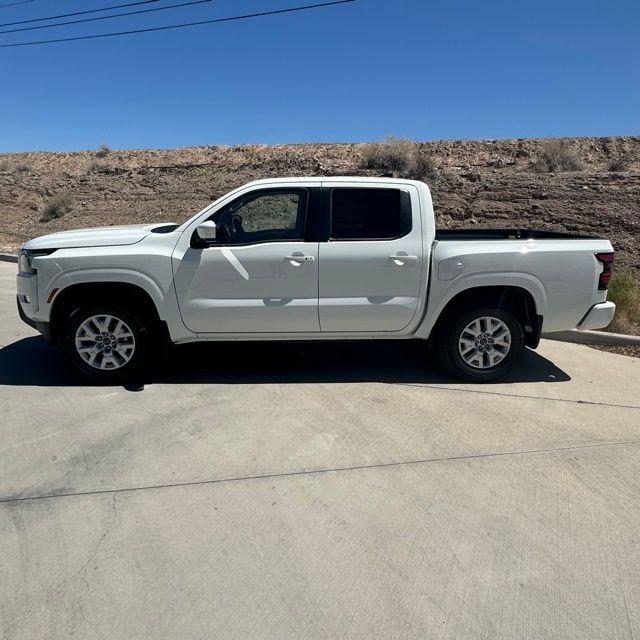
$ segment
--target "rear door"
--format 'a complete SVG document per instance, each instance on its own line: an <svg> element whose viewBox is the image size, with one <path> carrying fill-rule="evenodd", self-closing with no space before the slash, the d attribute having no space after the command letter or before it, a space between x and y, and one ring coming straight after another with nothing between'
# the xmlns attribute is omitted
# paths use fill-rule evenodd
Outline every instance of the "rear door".
<svg viewBox="0 0 640 640"><path fill-rule="evenodd" d="M320 327L323 332L397 332L407 327L417 312L423 267L422 234L418 190L410 185L370 184L327 181L322 183L328 193L329 239L319 245L319 307Z"/></svg>

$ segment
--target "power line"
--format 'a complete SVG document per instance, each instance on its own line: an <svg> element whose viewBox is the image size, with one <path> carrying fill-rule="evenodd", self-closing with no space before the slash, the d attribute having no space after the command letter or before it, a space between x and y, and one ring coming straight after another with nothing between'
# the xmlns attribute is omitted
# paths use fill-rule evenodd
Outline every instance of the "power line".
<svg viewBox="0 0 640 640"><path fill-rule="evenodd" d="M98 34L29 42L16 43L12 44L1 44L0 48L5 48L20 47L45 44L84 40L109 37L152 32L196 26L208 24L219 23L248 19L252 18L297 12L313 9L356 2L358 0L334 0L334 1L269 11L222 18L148 28L102 34Z"/></svg>
<svg viewBox="0 0 640 640"><path fill-rule="evenodd" d="M0 27L11 26L56 19L99 12L126 7L159 2L161 0L137 0L139 1L129 3L116 5L94 9L58 15L19 21L0 24Z"/></svg>
<svg viewBox="0 0 640 640"><path fill-rule="evenodd" d="M0 9L2 8L9 7L17 5L24 4L36 1L34 0L20 0L18 1L0 5Z"/></svg>
<svg viewBox="0 0 640 640"><path fill-rule="evenodd" d="M97 21L125 16L161 11L168 9L178 8L193 5L212 2L214 0L193 0L188 2L141 10L120 13L103 16L51 24L34 26L0 31L0 34L12 33L33 30L43 29L87 22Z"/></svg>

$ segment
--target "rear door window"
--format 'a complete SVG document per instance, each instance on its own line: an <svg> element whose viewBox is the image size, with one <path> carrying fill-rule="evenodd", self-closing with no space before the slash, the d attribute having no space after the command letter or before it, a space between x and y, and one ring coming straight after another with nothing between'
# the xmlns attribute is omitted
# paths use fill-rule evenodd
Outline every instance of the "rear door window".
<svg viewBox="0 0 640 640"><path fill-rule="evenodd" d="M399 238L411 232L411 207L409 194L399 189L369 188L333 188L331 195L331 221L330 236L332 240L390 240Z"/></svg>

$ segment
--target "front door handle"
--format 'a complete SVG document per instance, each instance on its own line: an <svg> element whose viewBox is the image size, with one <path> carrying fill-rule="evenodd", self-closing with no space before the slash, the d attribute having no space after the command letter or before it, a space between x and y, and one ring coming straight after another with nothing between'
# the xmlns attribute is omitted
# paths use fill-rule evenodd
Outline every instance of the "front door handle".
<svg viewBox="0 0 640 640"><path fill-rule="evenodd" d="M285 257L285 261L286 260L294 264L300 264L304 262L310 262L315 260L314 256L306 255L300 255L290 255Z"/></svg>
<svg viewBox="0 0 640 640"><path fill-rule="evenodd" d="M388 259L394 262L395 265L400 266L407 264L417 262L418 257L415 255L394 254L396 255L391 255Z"/></svg>

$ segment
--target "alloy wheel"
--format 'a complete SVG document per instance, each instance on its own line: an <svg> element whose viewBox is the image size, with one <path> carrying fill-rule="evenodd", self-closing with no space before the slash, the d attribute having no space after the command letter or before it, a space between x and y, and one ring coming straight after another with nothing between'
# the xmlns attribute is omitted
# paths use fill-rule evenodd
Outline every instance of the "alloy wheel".
<svg viewBox="0 0 640 640"><path fill-rule="evenodd" d="M466 364L477 369L489 369L501 363L509 352L511 345L511 333L507 325L500 319L489 316L484 316L475 319L466 326L461 333L458 346L460 355Z"/></svg>
<svg viewBox="0 0 640 640"><path fill-rule="evenodd" d="M75 335L75 348L82 359L91 367L102 370L113 370L121 368L130 361L135 351L135 337L130 327L121 319L113 315L102 314L91 316L83 321L78 328Z"/></svg>

